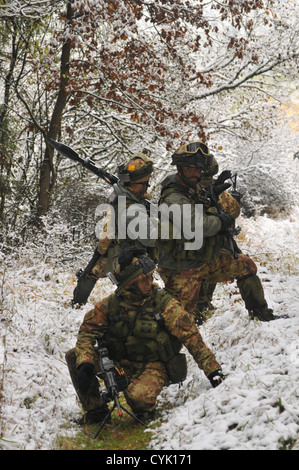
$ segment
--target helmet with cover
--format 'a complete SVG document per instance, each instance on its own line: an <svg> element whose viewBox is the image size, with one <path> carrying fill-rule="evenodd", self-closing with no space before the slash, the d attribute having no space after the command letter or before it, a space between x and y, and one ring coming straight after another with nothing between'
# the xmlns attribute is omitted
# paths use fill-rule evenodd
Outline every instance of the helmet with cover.
<svg viewBox="0 0 299 470"><path fill-rule="evenodd" d="M117 265L114 273L109 273L108 276L112 281L119 288L125 288L138 279L140 275L145 274L145 275L149 274L153 272L155 268L155 263L151 259L146 252L144 248L138 248L132 246L124 249L118 258L118 265Z"/></svg>
<svg viewBox="0 0 299 470"><path fill-rule="evenodd" d="M206 177L210 177L214 176L218 173L219 169L219 166L217 161L213 154L212 156L211 154L212 158L212 162L210 162L210 163L204 171L204 176Z"/></svg>
<svg viewBox="0 0 299 470"><path fill-rule="evenodd" d="M207 169L206 168L202 174L202 176L200 182L203 187L206 187L212 184L213 184L213 176L214 176L218 173L219 169L218 163L215 157L213 156L212 155L213 160L212 165L210 165Z"/></svg>
<svg viewBox="0 0 299 470"><path fill-rule="evenodd" d="M172 156L172 165L176 165L180 169L183 167L194 167L206 172L208 170L213 166L213 156L210 152L206 144L199 142L191 142L193 143L186 144L180 147Z"/></svg>
<svg viewBox="0 0 299 470"><path fill-rule="evenodd" d="M153 162L147 156L140 152L136 152L138 153L133 154L129 161L124 164L119 166L118 171L118 176L121 182L126 183L142 183L148 181L153 171Z"/></svg>

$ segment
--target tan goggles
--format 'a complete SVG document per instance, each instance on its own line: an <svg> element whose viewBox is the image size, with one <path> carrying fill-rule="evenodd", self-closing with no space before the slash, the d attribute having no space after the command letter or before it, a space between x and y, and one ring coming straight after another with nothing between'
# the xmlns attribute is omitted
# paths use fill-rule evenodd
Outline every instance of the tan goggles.
<svg viewBox="0 0 299 470"><path fill-rule="evenodd" d="M188 153L193 154L198 152L198 149L200 149L201 153L205 155L210 155L209 149L208 148L204 143L198 142L194 142L186 145L186 149L184 153Z"/></svg>

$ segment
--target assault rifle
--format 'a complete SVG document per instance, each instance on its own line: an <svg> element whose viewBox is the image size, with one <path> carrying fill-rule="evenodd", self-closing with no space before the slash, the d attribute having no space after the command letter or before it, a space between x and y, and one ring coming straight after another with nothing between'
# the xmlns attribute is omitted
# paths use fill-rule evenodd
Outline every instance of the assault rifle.
<svg viewBox="0 0 299 470"><path fill-rule="evenodd" d="M146 425L135 415L130 412L120 404L119 397L119 392L124 391L127 387L127 380L125 374L116 369L113 361L109 357L107 348L101 343L98 348L100 371L97 375L97 377L104 380L105 388L101 394L104 404L113 401L113 407L108 412L101 424L94 437L94 439L97 437L107 421L110 417L115 408L117 408L119 417L123 417L123 410L138 422L144 426Z"/></svg>
<svg viewBox="0 0 299 470"><path fill-rule="evenodd" d="M232 220L232 226L227 229L225 233L228 243L228 247L236 260L241 252L237 244L233 236L237 236L241 231L241 227L235 227L235 222L236 221ZM233 188L230 194L240 203L240 194L236 188L237 174L232 175L231 171L224 171L218 178L217 184L229 187L231 185L225 183L229 178L232 182ZM227 213L220 205L218 201L218 197L215 192L215 184L212 184L208 189L204 189L203 191L207 200L208 200L211 207L215 207L220 215L223 214L227 215Z"/></svg>

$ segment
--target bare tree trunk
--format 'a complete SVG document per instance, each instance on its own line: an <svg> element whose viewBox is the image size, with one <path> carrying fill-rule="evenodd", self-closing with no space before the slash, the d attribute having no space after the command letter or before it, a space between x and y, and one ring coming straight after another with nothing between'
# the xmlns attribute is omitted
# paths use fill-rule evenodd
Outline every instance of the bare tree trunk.
<svg viewBox="0 0 299 470"><path fill-rule="evenodd" d="M56 102L51 119L48 134L46 140L49 138L56 140L61 127L61 120L63 112L67 102L67 97L66 86L68 85L69 77L69 67L71 47L70 41L67 41L63 44L60 65L60 87ZM37 206L36 221L39 225L40 221L40 218L48 212L51 202L51 198L56 180L56 175L54 169L53 161L54 149L47 143L44 158L41 164L40 173L40 180L38 200ZM65 24L66 28L71 21L73 16L72 4L72 0L68 1L68 4Z"/></svg>
<svg viewBox="0 0 299 470"><path fill-rule="evenodd" d="M12 42L11 57L9 70L5 78L4 85L4 98L2 106L0 108L0 182L2 177L4 179L0 185L0 219L4 220L4 214L6 197L8 189L7 184L3 181L8 178L11 172L11 163L9 155L9 149L7 149L7 139L5 134L8 132L7 125L5 121L7 114L7 106L8 106L12 77L15 66L18 49L16 45L15 37L13 34Z"/></svg>

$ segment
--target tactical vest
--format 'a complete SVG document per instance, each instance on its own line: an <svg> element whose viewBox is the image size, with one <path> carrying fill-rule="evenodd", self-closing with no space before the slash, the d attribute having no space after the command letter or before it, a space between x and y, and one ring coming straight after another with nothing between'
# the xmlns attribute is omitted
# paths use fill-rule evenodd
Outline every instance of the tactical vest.
<svg viewBox="0 0 299 470"><path fill-rule="evenodd" d="M172 222L169 220L169 239L162 240L160 236L157 242L157 245L159 252L163 251L176 261L177 270L180 270L182 261L195 260L199 262L199 264L204 264L213 261L217 252L218 252L223 245L223 236L218 234L212 237L208 237L204 238L202 247L198 250L185 250L184 247L185 243L191 241L184 238L183 236L179 239L173 239L172 236L173 231ZM188 197L191 205L195 203L191 195L187 194L185 188L177 181L171 178L162 188L161 196L159 201L159 205L163 203L166 197L174 193L180 192L184 197Z"/></svg>
<svg viewBox="0 0 299 470"><path fill-rule="evenodd" d="M149 210L148 201L139 201L134 195L127 191L122 194L120 193L112 200L111 204L114 209L115 213L115 238L109 246L108 252L107 254L106 273L114 271L117 264L118 257L121 252L125 247L134 245L133 246L145 248L150 257L154 260L157 256L155 248L149 247L145 247L137 240L132 240L128 238L124 239L118 239L118 225L117 227L118 220L118 196L126 196L126 210L133 204L143 204L148 212Z"/></svg>
<svg viewBox="0 0 299 470"><path fill-rule="evenodd" d="M109 313L109 324L108 329L103 338L107 346L110 358L118 362L122 359L127 359L131 361L144 363L156 361L162 361L166 362L179 352L181 348L181 344L178 339L169 333L165 328L162 313L172 297L163 290L154 288L154 295L145 303L140 307L134 309L122 303L121 299L117 295L112 294L109 299L108 309Z"/></svg>

